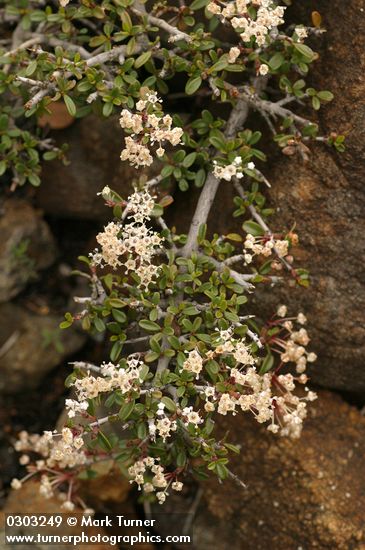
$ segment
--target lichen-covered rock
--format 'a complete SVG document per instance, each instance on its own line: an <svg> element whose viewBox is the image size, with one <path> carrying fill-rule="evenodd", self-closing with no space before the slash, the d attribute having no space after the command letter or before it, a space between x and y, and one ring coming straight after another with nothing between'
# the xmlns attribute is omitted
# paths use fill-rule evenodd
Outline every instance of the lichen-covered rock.
<svg viewBox="0 0 365 550"><path fill-rule="evenodd" d="M0 392L7 393L15 393L22 390L37 387L43 376L68 356L80 349L85 341L85 335L74 330L63 331L59 330L60 317L53 315L36 315L23 308L10 303L0 305Z"/></svg>
<svg viewBox="0 0 365 550"><path fill-rule="evenodd" d="M241 453L232 460L230 469L248 485L246 490L229 480L220 485L215 478L204 484L205 495L194 524L194 544L201 550L230 548L234 550L267 550L330 549L347 550L365 548L365 481L364 470L365 448L365 420L355 408L349 406L336 395L321 391L318 401L311 404L309 417L305 423L302 437L297 440L282 439L274 436L248 416L223 417L219 427L222 435L229 429L231 441L241 445Z"/></svg>
<svg viewBox="0 0 365 550"><path fill-rule="evenodd" d="M92 115L78 121L69 128L57 132L54 136L58 144L69 143L69 148L66 154L70 164L64 165L60 161L45 162L42 169L42 184L37 191L36 199L39 206L48 214L56 217L65 218L85 219L105 221L111 217L110 209L105 207L105 203L101 197L97 195L104 187L108 186L126 198L133 190L133 183L144 173L150 177L159 173L158 166L149 167L147 171L136 170L126 162L121 163L120 156L123 145L123 132L116 117L105 118Z"/></svg>
<svg viewBox="0 0 365 550"><path fill-rule="evenodd" d="M47 224L31 206L24 201L12 199L7 201L1 206L0 217L0 302L8 301L22 291L30 279L40 270L47 268L56 260L56 247L54 239Z"/></svg>

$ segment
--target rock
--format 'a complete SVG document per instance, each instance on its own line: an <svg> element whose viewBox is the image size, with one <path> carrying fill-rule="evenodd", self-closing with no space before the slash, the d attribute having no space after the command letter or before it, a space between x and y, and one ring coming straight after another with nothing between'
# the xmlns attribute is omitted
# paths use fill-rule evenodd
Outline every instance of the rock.
<svg viewBox="0 0 365 550"><path fill-rule="evenodd" d="M104 221L110 219L111 213L98 193L107 185L125 197L133 190L132 183L145 173L152 177L160 172L158 166L148 169L147 173L132 167L126 162L121 162L120 155L123 145L123 133L116 116L107 119L93 115L77 121L72 127L57 132L54 137L58 144L69 143L67 157L70 163L65 165L58 161L45 162L42 169L42 183L37 192L37 203L47 214L58 217L65 218L87 219Z"/></svg>
<svg viewBox="0 0 365 550"><path fill-rule="evenodd" d="M297 440L284 439L273 435L247 415L234 417L222 417L219 423L219 429L222 436L229 430L229 440L242 446L240 455L235 455L229 467L248 486L245 490L229 479L220 484L215 477L201 484L205 493L193 525L194 545L201 550L223 550L227 548L234 550L271 550L326 549L335 548L339 550L363 549L365 542L364 515L365 503L365 479L363 474L365 453L365 418L354 408L345 403L340 397L324 391L319 394L319 400L310 405L310 413L305 423L301 438ZM189 511L186 502L180 502L180 511ZM179 506L174 502L172 511L179 512Z"/></svg>
<svg viewBox="0 0 365 550"><path fill-rule="evenodd" d="M309 371L313 381L325 387L358 392L365 392L365 371L362 367L365 350L365 330L364 321L365 295L363 285L365 278L363 237L365 230L365 204L328 152L316 148L310 161L306 164L283 159L271 171L272 188L270 192L270 203L280 209L270 222L271 226L280 231L291 227L295 223L301 241L294 254L296 265L310 269L311 283L309 289L280 287L262 291L256 296L257 308L261 314L271 314L279 302L289 304L289 310L293 315L302 310L309 318L308 327L311 338L311 349L319 355L319 361Z"/></svg>
<svg viewBox="0 0 365 550"><path fill-rule="evenodd" d="M303 308L308 315L313 347L319 355L321 367L314 367L311 372L312 379L321 386L354 392L365 392L364 354L365 350L365 325L364 321L365 295L364 289L365 273L364 267L365 251L363 236L365 232L365 193L362 181L365 175L365 81L364 77L365 63L365 32L364 1L360 0L345 3L327 0L296 3L292 7L294 19L310 25L311 10L319 10L327 32L314 42L313 47L320 50L320 60L314 64L310 83L317 89L331 90L335 95L333 102L321 109L319 114L322 132L326 134L332 131L346 135L346 152L336 153L324 147L314 147L309 163L304 164L299 160L277 159L267 174L273 185L269 195L270 204L280 210L271 223L273 227L282 229L296 223L301 240L298 258L301 264L309 269L312 277L312 284L308 291L281 292L281 300L289 301L291 309Z"/></svg>
<svg viewBox="0 0 365 550"><path fill-rule="evenodd" d="M92 479L82 482L82 487L81 491L84 500L95 509L101 509L106 503L110 506L113 503L119 505L127 500L129 494L132 488L127 477L122 474L119 468L116 468L113 461L104 461L93 465L93 471L97 472L98 476Z"/></svg>
<svg viewBox="0 0 365 550"><path fill-rule="evenodd" d="M324 387L365 394L365 325L364 321L365 299L364 285L365 277L364 263L365 197L363 182L365 174L365 55L365 33L364 0L345 2L329 0L311 0L307 2L294 2L288 13L293 21L311 25L311 12L316 9L321 13L326 33L317 38L311 38L313 48L320 51L320 58L313 66L309 84L316 89L332 90L335 95L334 101L324 106L319 112L321 132L327 134L332 131L346 135L346 151L340 154L325 146L310 146L312 154L308 162L304 163L297 157L288 158L280 154L275 147L267 154L271 164L259 166L272 184L272 189L263 191L268 199L267 205L276 209L277 213L269 220L270 227L275 231L287 231L295 225L301 241L295 252L296 266L310 269L311 285L308 290L279 287L257 293L254 313L263 318L272 315L279 303L286 303L294 316L301 309L307 316L312 348L319 356L318 366L314 365L310 372L313 381ZM233 192L230 185L223 181L210 216L211 231L223 234L239 230L240 224L231 217ZM171 209L170 222L176 224L180 230L185 232L191 219L196 198L196 192L179 197ZM312 111L309 116L315 121L315 115Z"/></svg>
<svg viewBox="0 0 365 550"><path fill-rule="evenodd" d="M60 317L51 314L43 316L31 313L25 309L11 303L0 305L0 392L7 393L15 393L25 389L31 389L37 387L44 375L59 364L67 357L81 348L87 336L72 329L65 331L59 330Z"/></svg>
<svg viewBox="0 0 365 550"><path fill-rule="evenodd" d="M364 101L365 81L364 75L365 61L364 51L365 45L365 8L363 0L354 0L344 3L339 0L310 0L306 3L294 2L291 11L291 16L307 25L311 25L311 13L314 9L320 12L323 20L322 25L327 31L312 43L314 48L320 52L320 60L314 64L311 74L311 83L318 89L331 90L335 96L334 100L319 112L322 128L327 133L334 131L346 135L346 151L339 155L334 155L334 160L348 180L351 189L360 198L364 198L360 193L363 189L362 180L365 169L365 105Z"/></svg>
<svg viewBox="0 0 365 550"><path fill-rule="evenodd" d="M16 491L12 491L9 496L1 515L3 520L5 514L49 514L58 515L62 512L62 525L60 528L50 526L44 527L39 532L43 535L75 536L80 534L80 528L68 526L67 521L68 517L81 517L82 509L77 508L71 513L60 510L60 501L55 498L46 499L39 494L39 483L30 481L23 485L21 489ZM17 550L25 550L30 545L14 545L4 544L4 532L0 532L0 550L5 550L13 548ZM31 547L37 550L62 550L67 546L55 544L38 544ZM88 536L106 536L106 531L100 527L88 527L83 529ZM86 550L103 550L111 547L108 543L82 544L82 548ZM17 533L22 534L28 534L30 529L19 528ZM11 534L16 534L12 529Z"/></svg>
<svg viewBox="0 0 365 550"><path fill-rule="evenodd" d="M5 202L0 213L0 302L8 301L22 291L29 280L33 278L37 271L47 268L56 260L56 247L53 237L47 224L29 204L23 201L12 199Z"/></svg>
<svg viewBox="0 0 365 550"><path fill-rule="evenodd" d="M69 127L75 121L74 117L70 115L64 102L60 101L50 103L47 107L49 113L45 113L40 117L38 118L37 123L41 128L45 128L56 129L60 130Z"/></svg>
<svg viewBox="0 0 365 550"><path fill-rule="evenodd" d="M39 482L31 481L24 483L21 489L16 491L11 491L0 517L3 521L3 514L50 514L57 515L62 514L62 528L48 527L42 529L42 534L53 535L80 535L82 530L89 537L93 536L126 537L121 548L129 548L128 540L132 537L144 536L146 543L137 545L147 550L153 550L154 546L148 542L150 533L143 527L137 526L118 526L117 515L123 516L127 519L140 519L131 500L126 500L131 486L128 481L122 477L120 471L110 470L110 463L106 464L104 469L101 463L92 468L97 469L101 477L83 482L82 496L88 506L92 505L97 513L104 514L111 519L112 526L105 530L97 526L79 528L67 526L67 517L77 517L80 522L82 508L76 508L71 512L66 512L60 508L61 502L56 498L46 499L39 494ZM38 545L35 550L48 550L65 548L65 546L49 545ZM101 543L90 545L81 545L84 549L93 548L97 549L111 548ZM5 550L13 547L8 545L1 545L4 541L4 533L0 527L0 550ZM29 529L23 529L23 534L30 534ZM15 533L12 529L11 534L21 533L20 529ZM14 545L15 549L20 547Z"/></svg>

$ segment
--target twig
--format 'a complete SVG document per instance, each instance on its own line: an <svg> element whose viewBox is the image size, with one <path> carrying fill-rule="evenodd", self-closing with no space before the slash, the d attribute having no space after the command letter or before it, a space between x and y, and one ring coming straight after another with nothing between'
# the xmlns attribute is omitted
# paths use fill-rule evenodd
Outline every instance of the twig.
<svg viewBox="0 0 365 550"><path fill-rule="evenodd" d="M248 209L253 217L264 231L271 237L273 237L273 234L271 230L252 204L248 205ZM237 179L233 179L233 184L240 197L244 200L247 200L247 197L241 185ZM273 249L278 258L288 271L292 272L292 266L281 256L279 254L275 246Z"/></svg>
<svg viewBox="0 0 365 550"><path fill-rule="evenodd" d="M1 347L0 350L0 358L2 357L11 349L18 339L20 335L20 332L16 330L10 336L4 343Z"/></svg>
<svg viewBox="0 0 365 550"><path fill-rule="evenodd" d="M183 527L182 531L184 535L189 534L192 524L194 520L201 500L203 495L203 488L199 487L197 492L192 503L188 512L188 515Z"/></svg>
<svg viewBox="0 0 365 550"><path fill-rule="evenodd" d="M228 270L231 277L239 284L248 290L252 290L254 288L252 284L246 281L253 278L252 274L241 274L234 270L229 268L225 263L221 262L210 256L200 255L201 258L206 260L213 264L219 272L223 272L226 268Z"/></svg>
<svg viewBox="0 0 365 550"><path fill-rule="evenodd" d="M228 474L230 478L234 480L238 485L246 489L247 489L247 485L235 474L232 471L228 470Z"/></svg>
<svg viewBox="0 0 365 550"><path fill-rule="evenodd" d="M181 250L181 254L186 257L190 257L192 252L198 248L197 239L200 225L206 223L210 211L220 184L220 180L210 173L201 192L191 224L186 244ZM232 138L236 132L244 123L248 115L248 106L245 101L239 100L233 108L226 127L225 136L228 139Z"/></svg>
<svg viewBox="0 0 365 550"><path fill-rule="evenodd" d="M146 17L149 23L158 27L167 32L170 36L175 37L175 40L183 40L188 43L192 42L191 36L171 25L164 20L139 10L135 8L131 8L132 12L141 17Z"/></svg>
<svg viewBox="0 0 365 550"><path fill-rule="evenodd" d="M305 126L313 123L309 120L304 118L292 112L291 110L287 109L280 104L280 102L272 102L260 98L257 93L252 91L249 87L245 86L245 87L240 89L241 96L253 109L261 111L267 113L272 116L278 116L281 118L291 118L298 123Z"/></svg>

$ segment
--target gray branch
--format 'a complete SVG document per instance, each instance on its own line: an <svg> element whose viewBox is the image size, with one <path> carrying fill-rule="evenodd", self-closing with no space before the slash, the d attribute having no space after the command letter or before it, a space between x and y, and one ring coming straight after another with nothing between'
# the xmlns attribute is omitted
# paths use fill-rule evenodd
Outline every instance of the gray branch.
<svg viewBox="0 0 365 550"><path fill-rule="evenodd" d="M197 249L197 239L200 225L206 223L210 211L221 181L212 174L209 174L201 193L193 217L188 235L187 241L182 250L182 254L186 257L190 257L193 251ZM225 137L230 140L235 134L238 129L242 127L248 115L249 107L246 101L240 99L233 108L226 127Z"/></svg>

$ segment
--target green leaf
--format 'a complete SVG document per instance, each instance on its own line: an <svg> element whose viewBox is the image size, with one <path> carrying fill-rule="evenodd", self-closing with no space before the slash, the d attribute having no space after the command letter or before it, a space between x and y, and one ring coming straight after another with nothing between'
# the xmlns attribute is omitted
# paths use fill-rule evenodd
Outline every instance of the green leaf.
<svg viewBox="0 0 365 550"><path fill-rule="evenodd" d="M229 472L227 468L224 464L218 463L216 465L216 472L219 478L223 480L227 478L229 474Z"/></svg>
<svg viewBox="0 0 365 550"><path fill-rule="evenodd" d="M313 97L312 98L312 105L315 110L319 110L321 105L320 102L319 98L315 96Z"/></svg>
<svg viewBox="0 0 365 550"><path fill-rule="evenodd" d="M268 353L264 359L264 360L261 366L259 374L262 375L270 371L273 366L274 362L274 358L272 354L269 351Z"/></svg>
<svg viewBox="0 0 365 550"><path fill-rule="evenodd" d="M105 324L99 317L95 317L97 318L94 318L94 323L95 327L98 332L104 332L106 328Z"/></svg>
<svg viewBox="0 0 365 550"><path fill-rule="evenodd" d="M113 308L112 311L113 318L118 322L120 323L124 323L127 321L127 317L125 313L116 309Z"/></svg>
<svg viewBox="0 0 365 550"><path fill-rule="evenodd" d="M189 7L190 9L195 11L204 7L208 4L210 0L194 0L190 6Z"/></svg>
<svg viewBox="0 0 365 550"><path fill-rule="evenodd" d="M125 306L126 304L125 302L117 298L110 298L109 301L110 306L111 306L114 308L121 308Z"/></svg>
<svg viewBox="0 0 365 550"><path fill-rule="evenodd" d="M129 417L133 410L135 406L135 401L133 400L129 402L123 404L118 414L120 420L124 421Z"/></svg>
<svg viewBox="0 0 365 550"><path fill-rule="evenodd" d="M182 164L185 168L189 168L195 161L197 154L194 152L192 152L185 157L182 163Z"/></svg>
<svg viewBox="0 0 365 550"><path fill-rule="evenodd" d="M76 114L76 106L74 102L70 96L66 95L64 95L64 101L68 111L71 116L75 116Z"/></svg>
<svg viewBox="0 0 365 550"><path fill-rule="evenodd" d="M283 55L281 53L277 52L272 56L268 62L268 67L269 65L270 69L274 71L279 69L282 64L283 64L285 60Z"/></svg>
<svg viewBox="0 0 365 550"><path fill-rule="evenodd" d="M148 320L142 320L139 322L139 326L145 330L151 332L157 332L161 330L161 328L156 322Z"/></svg>
<svg viewBox="0 0 365 550"><path fill-rule="evenodd" d="M39 176L33 173L34 174L30 174L28 177L29 182L35 187L37 187L41 184L41 180L40 180Z"/></svg>
<svg viewBox="0 0 365 550"><path fill-rule="evenodd" d="M204 169L200 169L196 174L195 179L195 185L198 187L202 187L204 184L206 177L206 173Z"/></svg>
<svg viewBox="0 0 365 550"><path fill-rule="evenodd" d="M172 399L166 396L162 397L161 401L171 413L176 411L176 405Z"/></svg>
<svg viewBox="0 0 365 550"><path fill-rule="evenodd" d="M253 221L245 221L242 226L243 230L250 234L254 236L260 236L265 234L265 232L261 226L257 223Z"/></svg>
<svg viewBox="0 0 365 550"><path fill-rule="evenodd" d="M27 66L25 71L25 75L28 77L32 75L35 71L37 68L37 60L32 60Z"/></svg>
<svg viewBox="0 0 365 550"><path fill-rule="evenodd" d="M121 353L123 347L123 343L120 341L116 341L113 345L110 352L110 357L111 361L115 362L119 357Z"/></svg>
<svg viewBox="0 0 365 550"><path fill-rule="evenodd" d="M317 97L322 101L332 101L334 97L334 95L329 91L320 91L319 93L318 91Z"/></svg>
<svg viewBox="0 0 365 550"><path fill-rule="evenodd" d="M191 95L195 93L200 87L202 83L202 78L199 76L195 77L191 77L187 82L185 87L185 91L187 95Z"/></svg>
<svg viewBox="0 0 365 550"><path fill-rule="evenodd" d="M143 66L151 57L152 53L151 50L143 53L135 60L134 67L138 69L139 68Z"/></svg>
<svg viewBox="0 0 365 550"><path fill-rule="evenodd" d="M293 45L294 47L302 56L311 61L315 58L315 54L311 48L304 44L300 43L294 43Z"/></svg>
<svg viewBox="0 0 365 550"><path fill-rule="evenodd" d="M226 235L225 234L225 238L236 242L242 242L242 240L243 240L241 235L234 233L230 233Z"/></svg>
<svg viewBox="0 0 365 550"><path fill-rule="evenodd" d="M100 430L99 431L97 437L98 442L103 449L107 451L110 451L112 448L112 446L109 440L105 434Z"/></svg>
<svg viewBox="0 0 365 550"><path fill-rule="evenodd" d="M145 423L143 422L141 423L139 423L137 427L137 434L138 438L142 440L146 438L147 434L147 428Z"/></svg>

